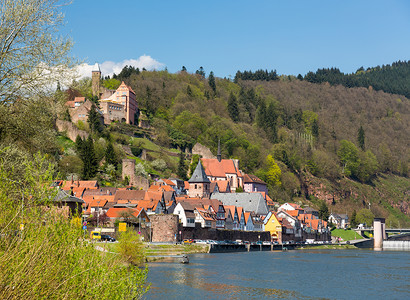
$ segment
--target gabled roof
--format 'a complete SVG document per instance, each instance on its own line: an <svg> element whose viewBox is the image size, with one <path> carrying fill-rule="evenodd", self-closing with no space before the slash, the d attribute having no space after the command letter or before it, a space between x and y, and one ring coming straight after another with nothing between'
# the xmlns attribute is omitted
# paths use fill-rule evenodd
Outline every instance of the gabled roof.
<svg viewBox="0 0 410 300"><path fill-rule="evenodd" d="M159 201L161 201L163 197L163 192L161 191L146 191L145 195L144 200Z"/></svg>
<svg viewBox="0 0 410 300"><path fill-rule="evenodd" d="M65 182L62 189L64 190L68 190L72 188L70 187L78 187L90 189L97 189L98 187L98 182L96 181L85 181L73 180L69 180Z"/></svg>
<svg viewBox="0 0 410 300"><path fill-rule="evenodd" d="M267 185L267 184L256 176L251 174L245 174L243 177L243 182L246 183L255 183L260 184Z"/></svg>
<svg viewBox="0 0 410 300"><path fill-rule="evenodd" d="M90 203L89 207L101 207L101 208L105 206L108 201L106 200L94 200Z"/></svg>
<svg viewBox="0 0 410 300"><path fill-rule="evenodd" d="M203 219L207 221L211 221L216 220L204 209L195 207L195 209Z"/></svg>
<svg viewBox="0 0 410 300"><path fill-rule="evenodd" d="M163 181L166 185L171 186L176 186L176 184L169 179L160 179L160 181Z"/></svg>
<svg viewBox="0 0 410 300"><path fill-rule="evenodd" d="M237 169L233 160L229 159L223 159L220 161L217 159L200 158L205 169L205 171L208 176L215 177L226 177L226 174L236 174L238 177L242 177L242 175L239 170L240 169Z"/></svg>
<svg viewBox="0 0 410 300"><path fill-rule="evenodd" d="M237 207L237 210L239 221L242 217L242 215L244 211L242 207Z"/></svg>
<svg viewBox="0 0 410 300"><path fill-rule="evenodd" d="M105 214L110 218L119 218L123 212L129 212L135 217L139 217L137 216L141 215L139 214L145 210L142 208L113 208L115 207L108 209L107 213Z"/></svg>
<svg viewBox="0 0 410 300"><path fill-rule="evenodd" d="M244 214L245 224L247 225L250 218L251 222L253 222L253 221L251 217L251 213L249 212L245 212Z"/></svg>
<svg viewBox="0 0 410 300"><path fill-rule="evenodd" d="M198 161L198 163L191 177L188 181L190 183L210 183L210 181L207 176L202 165L200 161Z"/></svg>
<svg viewBox="0 0 410 300"><path fill-rule="evenodd" d="M184 181L184 188L185 190L189 190L189 182L188 181Z"/></svg>
<svg viewBox="0 0 410 300"><path fill-rule="evenodd" d="M99 65L100 64L96 63L95 64L93 67L92 72L101 72L100 69Z"/></svg>
<svg viewBox="0 0 410 300"><path fill-rule="evenodd" d="M117 202L120 200L143 200L145 196L146 191L138 190L117 190L116 194L115 195L114 201Z"/></svg>
<svg viewBox="0 0 410 300"><path fill-rule="evenodd" d="M147 211L148 209L152 209L150 210L155 211L157 207L159 201L144 200L140 200L138 203L138 208L143 208Z"/></svg>
<svg viewBox="0 0 410 300"><path fill-rule="evenodd" d="M113 187L101 187L97 189L88 189L84 192L83 197L92 195L90 196L111 195L115 195L117 188Z"/></svg>
<svg viewBox="0 0 410 300"><path fill-rule="evenodd" d="M85 202L90 203L94 200L98 200L100 201L104 200L110 202L114 202L115 195L85 195L85 190L83 197L82 197Z"/></svg>
<svg viewBox="0 0 410 300"><path fill-rule="evenodd" d="M266 215L268 212L268 210L265 199L263 197L260 193L216 193L211 195L211 199L217 199L221 201L225 205L230 205L241 206L245 211L254 212L259 215Z"/></svg>
<svg viewBox="0 0 410 300"><path fill-rule="evenodd" d="M70 203L74 202L76 203L80 203L84 204L85 203L84 200L74 196L72 196L63 190L59 189L58 190L57 194L53 200L55 202L63 202Z"/></svg>

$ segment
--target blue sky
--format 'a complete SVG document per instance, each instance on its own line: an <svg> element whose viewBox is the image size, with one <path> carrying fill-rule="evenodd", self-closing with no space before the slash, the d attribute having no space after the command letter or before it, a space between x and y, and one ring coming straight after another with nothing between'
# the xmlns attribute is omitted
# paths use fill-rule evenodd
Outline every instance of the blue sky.
<svg viewBox="0 0 410 300"><path fill-rule="evenodd" d="M178 72L184 64L189 72L194 72L202 65L207 74L212 71L219 77L234 77L237 70L276 69L279 74L293 75L302 74L325 67L337 67L347 73L356 71L360 66L369 67L391 63L398 60L410 60L410 1L360 1L356 0L332 1L277 1L209 0L205 1L185 0L164 1L110 0L73 0L72 4L64 8L66 25L63 31L71 36L75 43L71 54L91 65L97 62L103 65L102 72L107 74L122 68L126 64L160 69L166 67L171 72Z"/></svg>

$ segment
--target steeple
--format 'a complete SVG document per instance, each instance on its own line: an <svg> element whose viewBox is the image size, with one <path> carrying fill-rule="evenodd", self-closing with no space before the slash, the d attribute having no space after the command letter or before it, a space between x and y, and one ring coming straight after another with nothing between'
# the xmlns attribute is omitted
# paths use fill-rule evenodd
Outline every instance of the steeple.
<svg viewBox="0 0 410 300"><path fill-rule="evenodd" d="M203 167L200 160L199 160L195 170L194 171L191 177L188 181L190 183L210 183L210 181L207 176Z"/></svg>
<svg viewBox="0 0 410 300"><path fill-rule="evenodd" d="M218 146L217 159L220 163L221 161L221 153L220 142L220 138L218 138Z"/></svg>

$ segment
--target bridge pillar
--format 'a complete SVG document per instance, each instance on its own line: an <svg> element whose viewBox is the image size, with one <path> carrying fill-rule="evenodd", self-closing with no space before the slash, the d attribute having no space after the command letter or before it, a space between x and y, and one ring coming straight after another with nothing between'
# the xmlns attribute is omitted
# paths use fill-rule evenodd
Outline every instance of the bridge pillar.
<svg viewBox="0 0 410 300"><path fill-rule="evenodd" d="M385 233L385 229L384 225L385 223L385 219L383 218L375 218L374 221L373 225L374 231L374 250L377 251L381 251L383 248L383 238L386 234Z"/></svg>

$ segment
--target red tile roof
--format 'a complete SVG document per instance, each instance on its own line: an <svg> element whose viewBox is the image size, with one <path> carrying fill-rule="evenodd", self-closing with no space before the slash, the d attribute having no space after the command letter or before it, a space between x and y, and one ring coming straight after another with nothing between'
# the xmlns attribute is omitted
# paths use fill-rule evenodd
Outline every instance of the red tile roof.
<svg viewBox="0 0 410 300"><path fill-rule="evenodd" d="M216 177L226 177L226 174L235 174L239 177L243 177L239 171L235 166L234 161L229 159L223 159L219 162L217 159L213 159L201 158L201 161L204 168L207 176Z"/></svg>
<svg viewBox="0 0 410 300"><path fill-rule="evenodd" d="M251 174L246 174L242 177L244 178L243 181L245 183L256 183L265 185L267 184L256 176Z"/></svg>
<svg viewBox="0 0 410 300"><path fill-rule="evenodd" d="M130 212L133 216L138 217L140 213L142 210L142 208L116 208L112 207L114 208L109 208L106 214L109 218L119 218L123 212Z"/></svg>
<svg viewBox="0 0 410 300"><path fill-rule="evenodd" d="M120 200L143 200L145 196L146 191L138 190L117 190L116 194L115 195L114 201L117 202Z"/></svg>

